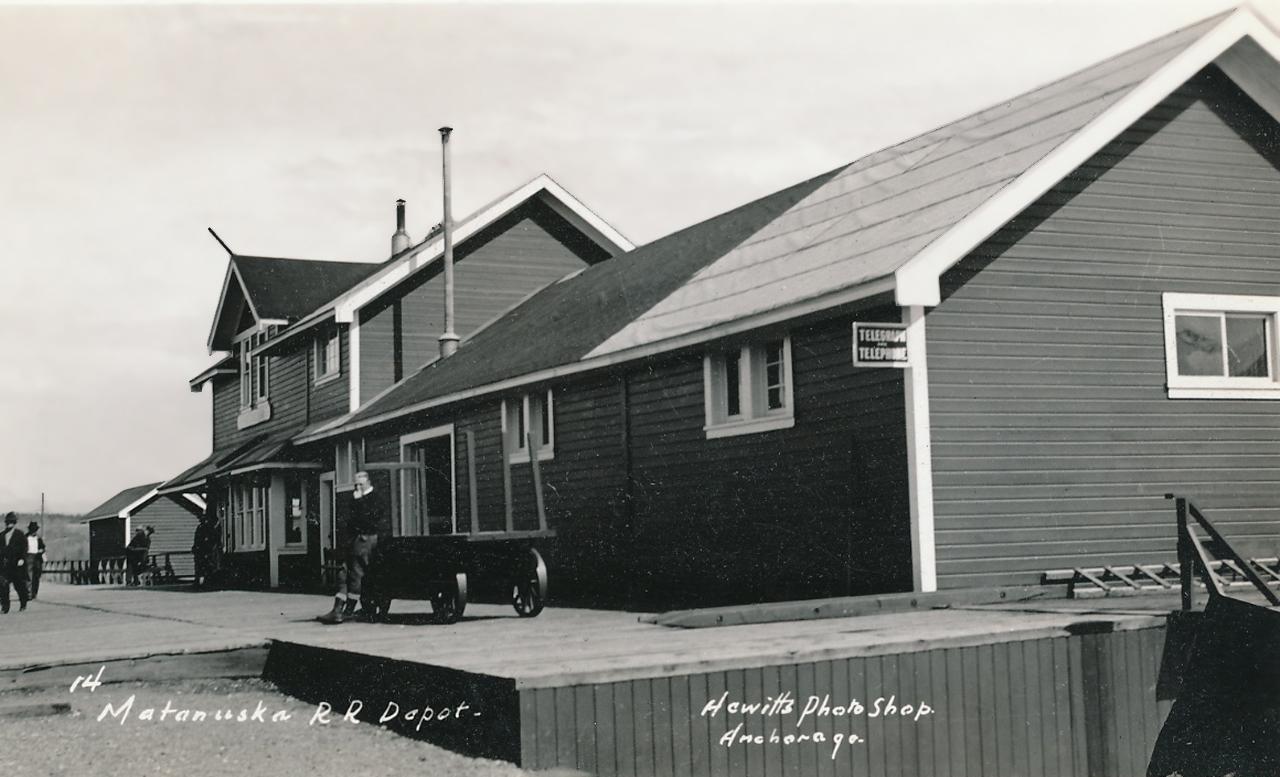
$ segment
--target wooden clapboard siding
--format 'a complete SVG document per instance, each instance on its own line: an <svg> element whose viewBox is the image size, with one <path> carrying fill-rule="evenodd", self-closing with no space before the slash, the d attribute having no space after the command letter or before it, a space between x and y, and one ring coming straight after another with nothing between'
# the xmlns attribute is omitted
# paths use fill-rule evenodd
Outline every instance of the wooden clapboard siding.
<svg viewBox="0 0 1280 777"><path fill-rule="evenodd" d="M944 300L927 318L939 583L945 587L1033 582L1044 569L1167 560L1174 557L1173 515L1162 494L1173 490L1190 495L1244 552L1259 556L1280 552L1280 415L1269 401L1171 400L1166 397L1161 292L1280 295L1280 153L1259 131L1274 124L1212 69L1182 88L944 277Z"/></svg>
<svg viewBox="0 0 1280 777"><path fill-rule="evenodd" d="M709 440L705 436L702 356L696 353L630 375L630 422L635 500L636 548L633 554L641 597L662 604L771 600L903 589L910 584L902 373L892 369L856 369L852 366L850 318L845 316L791 330L796 425L789 429ZM863 313L864 320L894 320L892 311L881 309Z"/></svg>
<svg viewBox="0 0 1280 777"><path fill-rule="evenodd" d="M190 509L184 508L173 497L161 496L131 515L133 530L150 526L156 530L151 539L151 554L174 553L185 554L172 557L171 561L175 572L182 577L194 574L193 560L189 554L194 540L194 534L198 521L194 506Z"/></svg>
<svg viewBox="0 0 1280 777"><path fill-rule="evenodd" d="M91 566L96 567L100 559L124 556L128 538L124 537L126 530L125 519L116 517L96 519L89 521L89 527L90 545L89 549Z"/></svg>
<svg viewBox="0 0 1280 777"><path fill-rule="evenodd" d="M302 341L280 355L269 357L269 400L271 407L271 418L243 429L237 429L237 417L240 411L239 400L239 376L228 376L213 380L213 443L215 451L229 450L263 434L281 433L300 428L307 423L309 395L312 385L310 370L311 340L303 337Z"/></svg>
<svg viewBox="0 0 1280 777"><path fill-rule="evenodd" d="M314 384L315 366L315 357L313 352L309 359L310 395L310 403L307 423L311 424L347 413L349 409L349 354L349 329L345 326L338 327L340 357L339 361L341 373L339 377L319 385ZM319 339L321 347L330 334L327 330ZM315 349L316 340L312 339L307 348Z"/></svg>
<svg viewBox="0 0 1280 777"><path fill-rule="evenodd" d="M463 338L512 307L535 290L574 271L608 257L604 250L585 241L584 237L547 206L537 201L527 203L459 245L455 255L455 332ZM400 355L399 377L408 376L438 356L438 339L443 331L443 277L437 264L410 277L361 311L360 348L360 395L363 402L392 385L397 378L396 355ZM399 332L393 324L398 311L400 319Z"/></svg>
<svg viewBox="0 0 1280 777"><path fill-rule="evenodd" d="M604 777L623 775L917 775L921 777L1124 777L1143 773L1170 703L1157 698L1156 683L1166 629L1157 627L1103 633L1024 639L995 638L989 643L751 668L520 690L521 766L527 769L577 768ZM788 691L798 704L790 714L760 715L702 714L707 704L727 692L731 701L764 701ZM722 745L721 737L742 721L744 734L763 736L821 732L827 743ZM858 701L865 709L861 715L798 718L811 696L828 697L832 707ZM935 712L916 721L895 716L869 717L877 700L891 697L896 705L927 703ZM842 745L832 758L835 733L856 734L865 741Z"/></svg>
<svg viewBox="0 0 1280 777"><path fill-rule="evenodd" d="M646 361L615 372L594 373L553 383L554 455L541 463L547 518L557 537L541 545L552 569L552 595L561 603L668 607L893 591L911 587L902 372L894 369L856 369L852 366L851 318L848 314L791 330L796 421L793 428L710 440L705 435L702 352ZM506 524L499 398L491 397L381 425L364 439L369 461L399 459L398 435L454 423L459 526L469 526L470 512L465 435L470 430L474 439L481 530L502 530ZM538 527L531 463L508 464L514 529ZM879 308L858 314L866 320L892 320L894 310ZM518 403L520 393L501 398Z"/></svg>

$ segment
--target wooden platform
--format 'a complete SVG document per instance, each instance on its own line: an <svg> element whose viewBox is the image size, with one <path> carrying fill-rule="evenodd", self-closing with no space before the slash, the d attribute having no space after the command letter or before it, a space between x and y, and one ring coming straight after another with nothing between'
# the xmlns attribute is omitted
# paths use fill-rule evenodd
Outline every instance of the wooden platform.
<svg viewBox="0 0 1280 777"><path fill-rule="evenodd" d="M1141 773L1168 704L1156 692L1170 598L1038 602L703 629L675 629L639 621L637 614L550 608L536 619L520 619L506 606L472 605L463 621L451 626L429 625L425 603L396 602L392 623L324 627L311 620L330 605L325 597L272 593L167 591L48 585L29 613L0 619L0 633L24 638L0 640L0 674L29 667L146 655L222 651L271 645L265 671L282 689L308 701L327 701L340 709L360 699L363 719L380 719L392 701L402 710L388 725L462 751L510 760L530 768L570 767L598 774L897 774L1124 775ZM781 697L797 700L795 710L772 715L701 711L727 692L726 702L765 702ZM463 702L481 718L429 726L402 719L408 709L454 709ZM867 715L876 699L893 697L897 708L926 704L932 712L918 719ZM864 713L799 717L811 696L835 706L859 699ZM725 745L720 738L741 723L739 734L762 739ZM822 735L823 742L783 743L786 734Z"/></svg>

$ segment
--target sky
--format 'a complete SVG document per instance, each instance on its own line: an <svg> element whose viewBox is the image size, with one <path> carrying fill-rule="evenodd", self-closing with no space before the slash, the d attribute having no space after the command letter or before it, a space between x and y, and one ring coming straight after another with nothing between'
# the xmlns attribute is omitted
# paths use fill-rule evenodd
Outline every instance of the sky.
<svg viewBox="0 0 1280 777"><path fill-rule="evenodd" d="M388 256L396 197L408 199L409 231L415 241L440 219L439 126L452 125L455 219L545 171L638 245L1022 92L1227 7L1225 2L1002 2L770 4L262 5L19 6L0 2L0 474L0 510L36 511L44 491L49 512L84 512L127 486L167 479L210 453L210 395L188 391L187 381L214 361L205 344L228 259L205 229L212 226L237 254L378 261ZM1280 0L1257 0L1252 6L1276 24Z"/></svg>

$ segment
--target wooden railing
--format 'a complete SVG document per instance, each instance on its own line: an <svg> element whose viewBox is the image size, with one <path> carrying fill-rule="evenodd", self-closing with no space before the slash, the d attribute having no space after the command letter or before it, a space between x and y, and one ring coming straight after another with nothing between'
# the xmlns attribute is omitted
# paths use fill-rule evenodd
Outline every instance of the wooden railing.
<svg viewBox="0 0 1280 777"><path fill-rule="evenodd" d="M1249 562L1240 555L1195 505L1188 498L1166 493L1166 498L1176 502L1178 540L1177 544L1181 589L1181 606L1184 611L1194 609L1196 591L1194 573L1199 570L1212 597L1223 596L1226 585L1218 571L1223 564L1243 575L1263 596L1272 606L1280 606L1280 597L1268 585ZM1219 565L1207 551L1199 536L1197 527L1203 529L1212 542L1217 555L1225 557Z"/></svg>
<svg viewBox="0 0 1280 777"><path fill-rule="evenodd" d="M128 566L126 555L100 558L95 563L87 560L56 560L46 561L41 575L75 585L96 584L123 584L127 582ZM173 551L150 554L140 577L142 584L153 585L177 583L190 577L177 575L172 564L175 558L193 555L188 551Z"/></svg>

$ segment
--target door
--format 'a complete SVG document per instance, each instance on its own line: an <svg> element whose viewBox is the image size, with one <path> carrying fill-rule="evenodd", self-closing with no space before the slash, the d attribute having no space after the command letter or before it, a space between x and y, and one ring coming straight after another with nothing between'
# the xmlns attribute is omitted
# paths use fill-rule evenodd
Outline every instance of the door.
<svg viewBox="0 0 1280 777"><path fill-rule="evenodd" d="M324 572L332 564L337 562L338 558L336 552L337 545L334 518L334 472L329 472L321 475L319 479L319 561L321 578L328 582Z"/></svg>
<svg viewBox="0 0 1280 777"><path fill-rule="evenodd" d="M454 484L454 448L453 427L449 425L401 438L401 461L417 465L416 482L407 481L404 488L404 518L402 523L404 534L452 534L457 532Z"/></svg>

